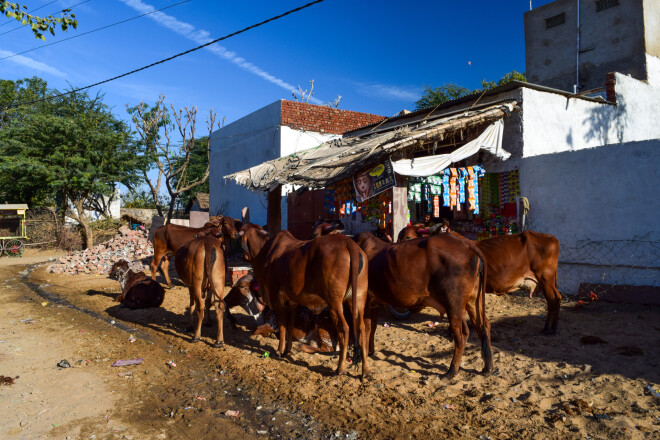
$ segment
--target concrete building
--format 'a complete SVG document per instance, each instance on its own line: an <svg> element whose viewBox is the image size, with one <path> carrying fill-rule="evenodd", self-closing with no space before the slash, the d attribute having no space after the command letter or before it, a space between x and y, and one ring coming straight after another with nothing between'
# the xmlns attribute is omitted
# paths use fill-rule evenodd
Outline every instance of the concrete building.
<svg viewBox="0 0 660 440"><path fill-rule="evenodd" d="M340 137L346 131L382 120L382 116L350 111L286 100L278 100L212 133L211 138L210 198L209 207L210 215L227 215L240 218L242 208L247 206L250 211L250 219L252 223L265 224L267 220L267 199L265 193L255 193L224 178L228 174L245 169L269 160L294 154L299 151L312 148L326 141ZM287 197L282 197L282 228L287 229ZM292 189L283 188L283 196Z"/></svg>
<svg viewBox="0 0 660 440"><path fill-rule="evenodd" d="M530 82L572 92L577 85L577 92L601 88L605 74L614 71L630 75L634 78L642 80L648 79L649 56L660 58L660 2L656 0L558 0L527 12L524 16L526 69L527 78Z"/></svg>

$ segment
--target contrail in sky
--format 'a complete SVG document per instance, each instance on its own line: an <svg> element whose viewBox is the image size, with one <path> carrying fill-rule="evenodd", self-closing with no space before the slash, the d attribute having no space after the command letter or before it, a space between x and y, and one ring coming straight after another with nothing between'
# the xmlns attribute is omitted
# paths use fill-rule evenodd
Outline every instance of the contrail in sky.
<svg viewBox="0 0 660 440"><path fill-rule="evenodd" d="M57 69L46 64L24 56L19 55L15 56L12 52L0 49L0 57L7 57L12 56L14 57L7 59L11 62L39 71L48 73L62 78L67 77L67 74Z"/></svg>
<svg viewBox="0 0 660 440"><path fill-rule="evenodd" d="M189 40L201 45L213 40L208 31L201 29L197 29L189 23L183 22L172 16L162 12L154 12L156 8L139 0L120 0L124 3L138 12L145 13L153 12L148 17L168 29L180 35ZM290 84L281 79L274 76L222 46L218 44L214 44L206 48L206 49L243 69L260 77L265 80L290 92L297 91L297 87ZM322 104L322 101L312 97L309 100L315 104Z"/></svg>

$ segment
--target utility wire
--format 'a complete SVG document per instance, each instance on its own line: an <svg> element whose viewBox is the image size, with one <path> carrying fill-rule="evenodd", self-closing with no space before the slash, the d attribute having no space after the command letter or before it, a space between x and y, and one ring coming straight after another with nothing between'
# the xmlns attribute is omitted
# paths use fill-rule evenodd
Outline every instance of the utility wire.
<svg viewBox="0 0 660 440"><path fill-rule="evenodd" d="M26 53L69 40L76 38L102 30L121 24L158 12L176 6L177 6L188 2L192 0L186 0L155 10L114 23L76 35L60 40L29 49L24 51L7 56L0 59L0 61L24 54Z"/></svg>
<svg viewBox="0 0 660 440"><path fill-rule="evenodd" d="M28 11L30 15L37 11L58 1L59 0L54 0L46 4L32 10ZM12 21L7 21L7 22L0 24L0 27L10 24Z"/></svg>
<svg viewBox="0 0 660 440"><path fill-rule="evenodd" d="M24 28L25 27L21 25L8 31L1 33L0 32L0 36L4 35L17 30L20 29ZM89 2L91 0L85 0L72 6L68 8L63 8L66 9L72 9L82 4ZM64 9L62 9L48 15L52 15L62 11Z"/></svg>
<svg viewBox="0 0 660 440"><path fill-rule="evenodd" d="M316 0L296 8L288 11L237 31L191 49L142 67L120 75L89 85L45 98L37 100L15 103L5 108L14 108L23 105L33 104L46 101L94 87L147 69L209 46L220 41L224 40L258 27L309 7L322 2L325 0Z"/></svg>

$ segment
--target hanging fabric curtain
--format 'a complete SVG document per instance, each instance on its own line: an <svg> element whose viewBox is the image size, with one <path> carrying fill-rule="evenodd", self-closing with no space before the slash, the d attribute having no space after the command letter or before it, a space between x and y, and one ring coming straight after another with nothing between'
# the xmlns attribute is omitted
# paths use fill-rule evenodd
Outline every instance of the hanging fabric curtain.
<svg viewBox="0 0 660 440"><path fill-rule="evenodd" d="M480 136L449 154L431 156L411 159L398 160L392 163L395 173L402 175L409 176L424 177L436 174L446 168L452 163L457 162L471 156L476 153L482 148L504 161L510 157L510 153L506 152L502 147L503 122L501 119L488 126Z"/></svg>

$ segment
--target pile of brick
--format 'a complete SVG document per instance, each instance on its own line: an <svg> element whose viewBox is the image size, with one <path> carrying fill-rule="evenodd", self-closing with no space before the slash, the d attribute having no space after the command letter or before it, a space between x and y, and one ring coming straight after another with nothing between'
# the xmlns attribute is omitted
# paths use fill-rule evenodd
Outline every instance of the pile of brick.
<svg viewBox="0 0 660 440"><path fill-rule="evenodd" d="M92 248L77 252L69 252L66 256L59 258L57 262L47 267L47 272L59 274L108 274L113 264L121 258L136 263L131 265L132 270L148 270L148 267L142 264L143 259L153 255L153 245L148 240L148 232L143 230L130 230L127 226L122 226L114 238Z"/></svg>

